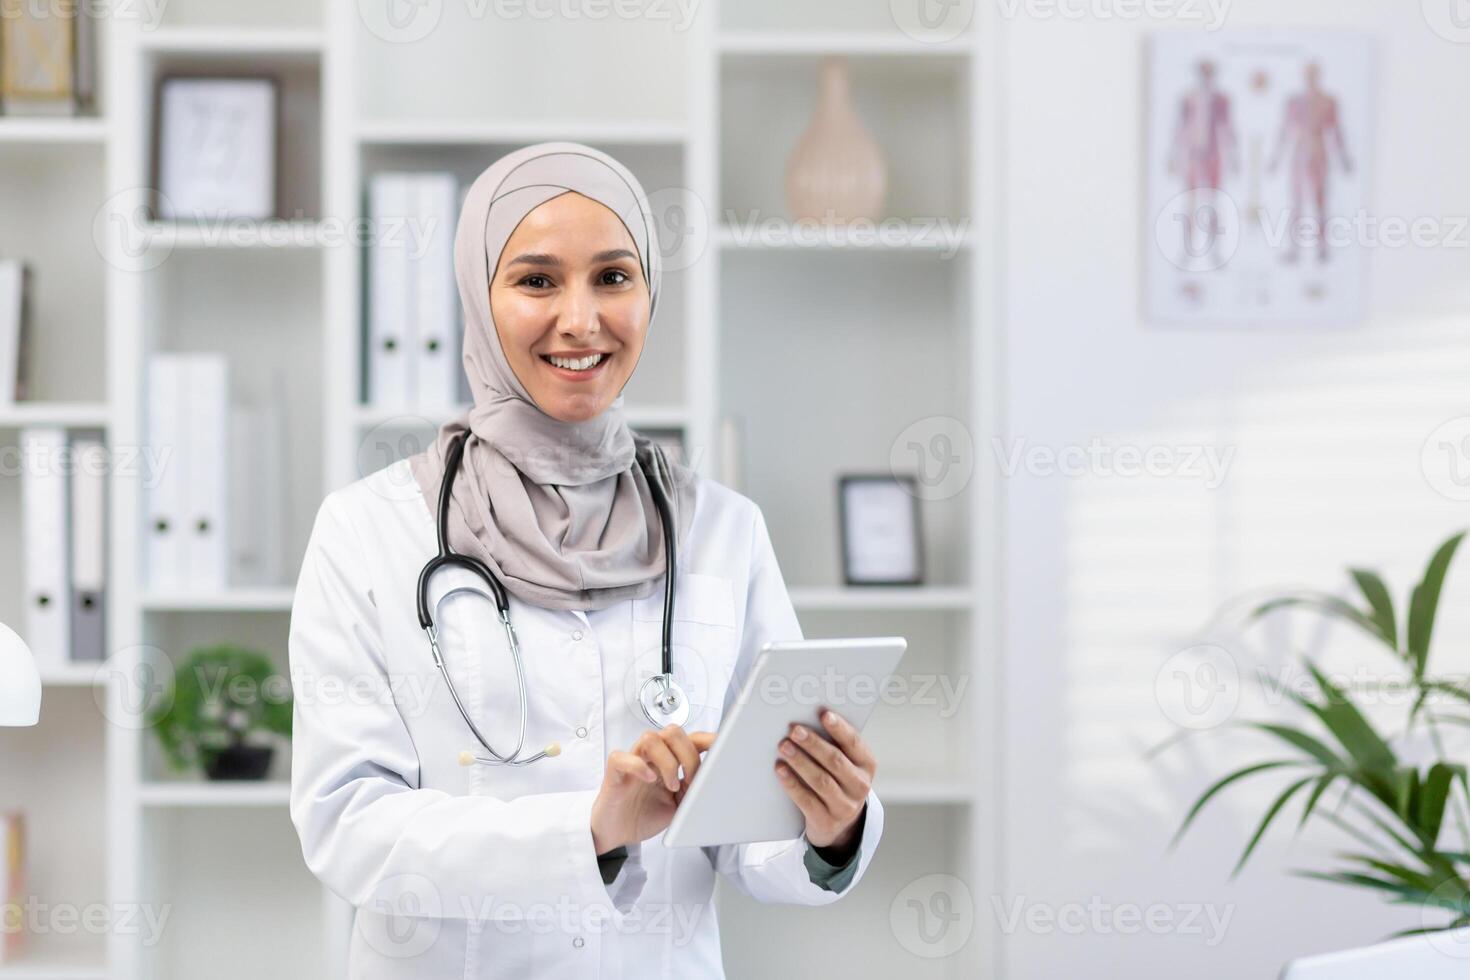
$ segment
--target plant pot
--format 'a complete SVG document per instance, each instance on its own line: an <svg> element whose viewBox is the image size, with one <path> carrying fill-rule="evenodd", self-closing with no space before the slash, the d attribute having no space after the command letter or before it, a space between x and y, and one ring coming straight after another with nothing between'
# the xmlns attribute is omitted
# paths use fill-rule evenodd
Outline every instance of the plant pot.
<svg viewBox="0 0 1470 980"><path fill-rule="evenodd" d="M275 747L238 744L205 756L205 773L210 780L263 780L270 769Z"/></svg>

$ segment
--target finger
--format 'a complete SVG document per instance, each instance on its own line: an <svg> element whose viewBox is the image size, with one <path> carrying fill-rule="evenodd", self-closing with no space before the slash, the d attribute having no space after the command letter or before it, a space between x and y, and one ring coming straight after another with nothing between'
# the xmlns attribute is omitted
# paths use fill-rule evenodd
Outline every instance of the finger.
<svg viewBox="0 0 1470 980"><path fill-rule="evenodd" d="M683 785L687 786L691 783L700 764L700 754L687 732L678 725L668 725L660 733L665 743L671 750L683 768Z"/></svg>
<svg viewBox="0 0 1470 980"><path fill-rule="evenodd" d="M679 788L678 767L678 760L659 735L654 732L648 732L640 738L635 748L636 753L649 761L659 772L666 788L672 793Z"/></svg>
<svg viewBox="0 0 1470 980"><path fill-rule="evenodd" d="M791 768L782 761L776 763L776 771L778 778L789 797L793 800L804 815L808 824L819 824L830 820L831 816L821 799L803 782L798 778Z"/></svg>
<svg viewBox="0 0 1470 980"><path fill-rule="evenodd" d="M832 709L825 709L820 716L823 725L835 742L855 765L867 772L871 777L876 771L876 759L865 740L853 725Z"/></svg>
<svg viewBox="0 0 1470 980"><path fill-rule="evenodd" d="M823 802L827 810L834 813L839 812L849 804L849 798L841 786L823 765L790 740L783 740L782 747L790 746L793 751L788 755L783 754L781 758Z"/></svg>
<svg viewBox="0 0 1470 980"><path fill-rule="evenodd" d="M705 731L690 733L690 739L698 750L702 752L709 750L716 740L716 733Z"/></svg>
<svg viewBox="0 0 1470 980"><path fill-rule="evenodd" d="M870 777L845 754L842 749L823 738L803 725L792 724L789 738L832 774L847 795L852 798L865 798L870 788Z"/></svg>
<svg viewBox="0 0 1470 980"><path fill-rule="evenodd" d="M615 751L608 756L608 768L613 772L615 786L630 781L648 783L656 781L659 777L646 760L627 752Z"/></svg>

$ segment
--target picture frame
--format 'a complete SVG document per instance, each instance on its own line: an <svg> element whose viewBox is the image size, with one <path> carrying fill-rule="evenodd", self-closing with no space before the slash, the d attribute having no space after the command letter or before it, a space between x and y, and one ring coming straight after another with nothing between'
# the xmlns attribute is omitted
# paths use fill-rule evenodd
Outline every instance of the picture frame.
<svg viewBox="0 0 1470 980"><path fill-rule="evenodd" d="M162 75L155 88L153 140L153 213L159 221L248 219L269 221L278 215L281 165L281 86L279 78L269 73L208 74L181 72Z"/></svg>
<svg viewBox="0 0 1470 980"><path fill-rule="evenodd" d="M908 474L878 473L842 474L838 480L838 507L844 584L851 586L918 586L923 584L924 556L916 477Z"/></svg>

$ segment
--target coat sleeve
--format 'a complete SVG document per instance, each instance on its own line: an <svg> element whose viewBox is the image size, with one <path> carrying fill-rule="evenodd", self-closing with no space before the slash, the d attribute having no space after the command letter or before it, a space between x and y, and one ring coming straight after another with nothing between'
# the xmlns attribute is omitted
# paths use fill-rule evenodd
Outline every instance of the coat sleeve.
<svg viewBox="0 0 1470 980"><path fill-rule="evenodd" d="M356 907L417 909L424 917L522 919L533 909L564 899L589 905L606 905L610 891L601 879L589 826L595 790L535 794L508 801L421 788L416 748L397 701L370 588L368 557L337 490L319 508L302 565L289 624L289 655L294 693L290 811L307 866L327 887Z"/></svg>
<svg viewBox="0 0 1470 980"><path fill-rule="evenodd" d="M863 816L860 845L853 864L836 877L820 873L826 862L808 860L807 852L811 847L804 834L794 840L703 847L716 869L732 881L742 893L760 901L810 905L829 904L846 894L863 876L874 855L884 827L883 808L875 792L870 790ZM796 640L804 638L773 549L764 516L756 504L751 543L751 568L740 649L724 704L727 715L751 671L761 648L767 641Z"/></svg>

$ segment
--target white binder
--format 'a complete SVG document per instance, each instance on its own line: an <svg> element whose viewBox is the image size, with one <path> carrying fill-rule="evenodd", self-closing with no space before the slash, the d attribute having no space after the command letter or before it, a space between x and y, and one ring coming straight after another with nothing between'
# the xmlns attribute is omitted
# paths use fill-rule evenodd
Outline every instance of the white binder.
<svg viewBox="0 0 1470 980"><path fill-rule="evenodd" d="M411 241L409 187L409 174L379 173L371 178L369 211L374 225L373 241L369 252L368 327L367 336L368 402L381 407L406 407L412 402L411 339L409 335L412 281L409 275L407 252Z"/></svg>
<svg viewBox="0 0 1470 980"><path fill-rule="evenodd" d="M0 260L0 405L13 405L17 399L24 396L24 356L26 348L25 293L27 278L24 265L19 260Z"/></svg>
<svg viewBox="0 0 1470 980"><path fill-rule="evenodd" d="M106 476L108 461L106 447L100 435L75 436L72 441L71 512L71 595L70 610L71 658L78 661L101 661L106 645L104 608L106 539Z"/></svg>
<svg viewBox="0 0 1470 980"><path fill-rule="evenodd" d="M186 363L186 402L181 413L186 425L186 520L184 538L190 588L203 591L223 590L229 584L228 471L230 436L228 363L222 354L190 354Z"/></svg>
<svg viewBox="0 0 1470 980"><path fill-rule="evenodd" d="M67 483L63 458L66 447L65 429L47 426L23 429L21 436L23 553L25 574L25 638L43 675L65 663L70 656L68 580Z"/></svg>
<svg viewBox="0 0 1470 980"><path fill-rule="evenodd" d="M189 580L183 532L187 450L183 444L185 364L180 354L158 353L151 356L148 367L147 416L145 422L149 457L156 462L157 471L151 474L152 486L146 486L145 575L148 588L157 591L174 591L186 588Z"/></svg>
<svg viewBox="0 0 1470 980"><path fill-rule="evenodd" d="M415 371L414 402L418 407L429 409L453 408L458 402L458 377L460 373L457 288L453 262L454 239L457 220L458 183L454 173L416 173L413 178L417 204L415 211L422 254L413 260L416 283L415 340L411 357Z"/></svg>

